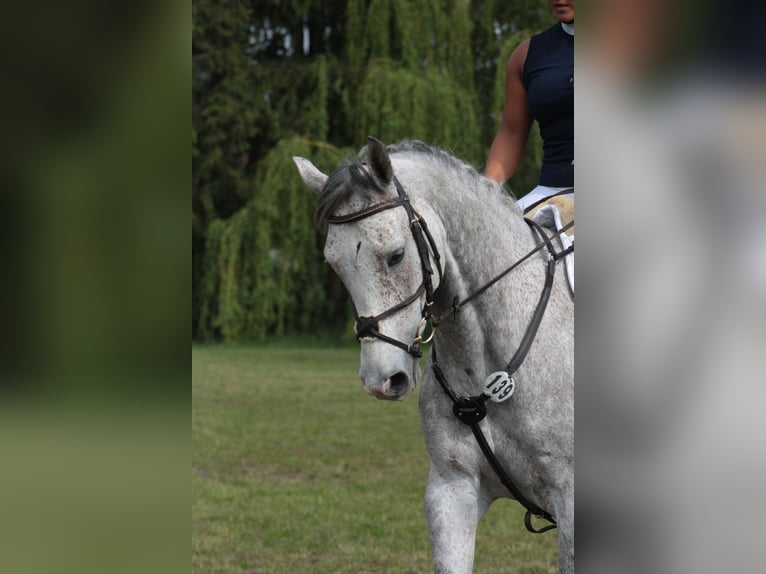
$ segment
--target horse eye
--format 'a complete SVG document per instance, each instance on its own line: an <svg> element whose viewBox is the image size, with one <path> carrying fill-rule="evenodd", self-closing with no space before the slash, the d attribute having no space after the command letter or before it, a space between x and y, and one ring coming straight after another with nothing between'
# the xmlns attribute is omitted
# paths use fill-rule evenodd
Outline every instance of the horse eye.
<svg viewBox="0 0 766 574"><path fill-rule="evenodd" d="M387 266L392 267L401 262L404 256L404 249L399 249L390 255L387 261Z"/></svg>

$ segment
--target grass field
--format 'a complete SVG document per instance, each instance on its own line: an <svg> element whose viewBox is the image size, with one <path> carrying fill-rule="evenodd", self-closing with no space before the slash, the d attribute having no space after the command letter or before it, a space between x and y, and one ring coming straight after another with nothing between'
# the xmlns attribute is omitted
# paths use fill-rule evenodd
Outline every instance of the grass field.
<svg viewBox="0 0 766 574"><path fill-rule="evenodd" d="M433 571L422 500L429 465L418 419L416 391L402 403L379 402L365 394L357 377L359 348L260 347L192 347L192 573L427 573ZM547 573L556 571L555 531L538 536L524 530L522 509L516 502L496 501L484 518L478 531L475 573Z"/></svg>

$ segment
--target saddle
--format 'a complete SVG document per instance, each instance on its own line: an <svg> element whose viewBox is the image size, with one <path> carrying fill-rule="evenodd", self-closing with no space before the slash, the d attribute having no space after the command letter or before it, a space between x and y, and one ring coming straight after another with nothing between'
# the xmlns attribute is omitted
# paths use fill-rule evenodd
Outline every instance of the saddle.
<svg viewBox="0 0 766 574"><path fill-rule="evenodd" d="M546 206L553 206L558 212L562 227L574 221L574 198L562 195L550 197L538 204L532 206L525 214L528 218L535 219L536 214ZM574 235L574 225L563 232L572 238Z"/></svg>
<svg viewBox="0 0 766 574"><path fill-rule="evenodd" d="M552 230L559 240L563 250L574 244L574 225L562 232L557 232L574 220L574 198L566 195L556 195L529 206L525 212L525 217L534 220L543 227ZM574 296L574 253L572 252L564 258L570 291Z"/></svg>

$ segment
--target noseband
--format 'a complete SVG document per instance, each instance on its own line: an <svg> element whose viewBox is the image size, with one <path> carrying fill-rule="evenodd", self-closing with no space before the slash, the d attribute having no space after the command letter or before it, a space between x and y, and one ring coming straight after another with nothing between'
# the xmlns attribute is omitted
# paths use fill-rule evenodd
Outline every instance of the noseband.
<svg viewBox="0 0 766 574"><path fill-rule="evenodd" d="M420 258L423 280L417 291L409 297L390 308L375 316L360 316L354 304L356 338L360 341L364 338L376 338L403 349L415 358L423 356L418 345L431 341L433 330L426 340L422 338L425 330L432 317L432 309L434 292L432 280L433 270L430 259L431 252L437 266L440 282L442 277L442 271L439 252L426 223L415 210L411 204L410 200L397 178L393 176L393 181L398 194L397 198L381 202L346 215L327 217L327 223L336 225L356 222L386 210L401 206L405 209ZM424 292L426 300L421 313L421 319L412 343L406 343L381 334L378 325L380 321L407 307L420 298Z"/></svg>

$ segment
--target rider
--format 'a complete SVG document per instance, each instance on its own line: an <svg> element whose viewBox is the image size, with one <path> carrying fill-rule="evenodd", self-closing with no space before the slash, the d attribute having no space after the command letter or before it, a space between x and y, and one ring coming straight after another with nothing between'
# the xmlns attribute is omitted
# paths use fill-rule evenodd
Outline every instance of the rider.
<svg viewBox="0 0 766 574"><path fill-rule="evenodd" d="M506 69L505 101L501 125L491 147L485 167L485 176L502 184L513 175L521 162L533 120L538 121L543 142L543 160L538 185L518 201L522 210L564 190L574 188L574 0L547 0L558 22L552 27L522 42L510 56Z"/></svg>

